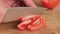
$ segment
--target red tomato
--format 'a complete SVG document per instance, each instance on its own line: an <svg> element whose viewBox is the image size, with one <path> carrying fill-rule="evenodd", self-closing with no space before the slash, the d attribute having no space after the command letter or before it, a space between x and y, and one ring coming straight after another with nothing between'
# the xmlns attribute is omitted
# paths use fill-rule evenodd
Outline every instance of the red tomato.
<svg viewBox="0 0 60 34"><path fill-rule="evenodd" d="M60 0L40 0L42 5L43 6L49 9L53 8L58 4Z"/></svg>
<svg viewBox="0 0 60 34"><path fill-rule="evenodd" d="M41 17L38 19L33 23L27 26L29 27L26 27L30 30L36 30L41 28L45 25L46 21L45 18Z"/></svg>
<svg viewBox="0 0 60 34"><path fill-rule="evenodd" d="M27 16L20 18L21 23L18 25L17 24L18 29L23 30L27 29L31 30L35 30L42 27L43 25L44 27L45 22L44 18L43 18L39 15L29 15L31 16Z"/></svg>

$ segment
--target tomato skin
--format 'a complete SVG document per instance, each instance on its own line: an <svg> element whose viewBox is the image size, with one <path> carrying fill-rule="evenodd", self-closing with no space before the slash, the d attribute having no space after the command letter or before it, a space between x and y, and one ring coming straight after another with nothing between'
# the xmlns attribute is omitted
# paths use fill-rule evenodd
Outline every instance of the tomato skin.
<svg viewBox="0 0 60 34"><path fill-rule="evenodd" d="M44 25L45 27L46 22L45 18L41 17L42 18L37 19L35 22L28 26L28 30L34 31L35 30L42 28Z"/></svg>
<svg viewBox="0 0 60 34"><path fill-rule="evenodd" d="M42 5L43 6L49 9L52 8L53 8L58 5L60 0L40 0Z"/></svg>

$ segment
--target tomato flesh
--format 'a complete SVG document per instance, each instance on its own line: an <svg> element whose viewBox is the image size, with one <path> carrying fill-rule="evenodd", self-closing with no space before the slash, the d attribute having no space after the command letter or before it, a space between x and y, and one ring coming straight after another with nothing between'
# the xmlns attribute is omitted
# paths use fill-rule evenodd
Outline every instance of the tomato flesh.
<svg viewBox="0 0 60 34"><path fill-rule="evenodd" d="M35 22L28 26L28 29L31 30L36 30L41 28L45 25L46 21L45 18L42 17L42 18L37 19Z"/></svg>
<svg viewBox="0 0 60 34"><path fill-rule="evenodd" d="M25 21L17 25L17 28L20 30L25 30L30 22L32 21L30 20L26 21Z"/></svg>

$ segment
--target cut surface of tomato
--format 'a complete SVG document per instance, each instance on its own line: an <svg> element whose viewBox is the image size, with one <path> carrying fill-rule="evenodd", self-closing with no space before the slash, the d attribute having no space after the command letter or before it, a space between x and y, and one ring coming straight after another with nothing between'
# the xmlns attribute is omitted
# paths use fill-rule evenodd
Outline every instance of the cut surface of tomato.
<svg viewBox="0 0 60 34"><path fill-rule="evenodd" d="M17 29L23 30L27 30L25 29L30 30L35 30L40 28L44 26L46 21L45 18L40 15L28 15L30 16L26 16L19 19L21 20L18 20L22 22L17 26L19 28Z"/></svg>
<svg viewBox="0 0 60 34"><path fill-rule="evenodd" d="M32 21L30 20L26 21L25 21L17 25L17 28L20 30L26 30L27 25Z"/></svg>
<svg viewBox="0 0 60 34"><path fill-rule="evenodd" d="M45 26L46 21L45 18L42 17L38 19L33 23L27 27L29 30L36 30L42 28L44 26Z"/></svg>

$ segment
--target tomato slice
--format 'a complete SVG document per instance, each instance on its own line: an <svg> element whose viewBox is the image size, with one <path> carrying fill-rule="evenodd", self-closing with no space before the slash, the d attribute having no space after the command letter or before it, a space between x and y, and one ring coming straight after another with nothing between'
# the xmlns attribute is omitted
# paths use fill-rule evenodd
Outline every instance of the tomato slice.
<svg viewBox="0 0 60 34"><path fill-rule="evenodd" d="M59 5L59 2L60 0L40 0L40 1L42 5L43 6L50 9L50 8L54 8L58 3Z"/></svg>
<svg viewBox="0 0 60 34"><path fill-rule="evenodd" d="M41 17L38 19L33 23L29 25L28 25L27 29L28 27L28 30L36 30L44 26L46 21L45 22L45 18Z"/></svg>
<svg viewBox="0 0 60 34"><path fill-rule="evenodd" d="M27 26L31 21L32 20L27 20L29 21L25 21L17 25L17 28L20 30L25 30Z"/></svg>
<svg viewBox="0 0 60 34"><path fill-rule="evenodd" d="M27 16L20 18L21 22L18 26L17 24L18 29L23 30L27 29L30 30L35 30L44 26L45 22L45 19L39 15L29 15L31 16Z"/></svg>

